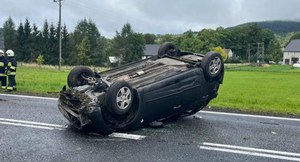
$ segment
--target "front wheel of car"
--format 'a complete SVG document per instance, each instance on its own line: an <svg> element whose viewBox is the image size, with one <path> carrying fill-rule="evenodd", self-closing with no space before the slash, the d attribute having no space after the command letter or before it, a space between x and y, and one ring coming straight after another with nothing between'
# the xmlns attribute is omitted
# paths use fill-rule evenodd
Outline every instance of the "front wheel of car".
<svg viewBox="0 0 300 162"><path fill-rule="evenodd" d="M219 53L215 52L210 52L206 54L202 60L201 65L202 68L205 76L208 79L213 79L217 77L222 71L224 67L222 56Z"/></svg>
<svg viewBox="0 0 300 162"><path fill-rule="evenodd" d="M94 73L93 72L90 68L82 66L78 66L78 67L73 68L70 72L67 78L67 82L69 87L71 88L72 87L81 86L87 84L88 82L86 78L93 77L94 77Z"/></svg>
<svg viewBox="0 0 300 162"><path fill-rule="evenodd" d="M108 108L108 109L111 113L119 115L123 115L130 111L131 109L134 97L133 89L129 83L123 80L121 80L113 83L109 88L106 94L106 104Z"/></svg>

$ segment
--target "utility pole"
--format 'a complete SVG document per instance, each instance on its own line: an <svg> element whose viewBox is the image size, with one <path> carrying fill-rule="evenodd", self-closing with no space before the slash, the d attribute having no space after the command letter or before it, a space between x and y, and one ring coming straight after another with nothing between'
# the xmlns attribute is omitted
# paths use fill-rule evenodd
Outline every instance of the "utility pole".
<svg viewBox="0 0 300 162"><path fill-rule="evenodd" d="M257 43L257 59L258 61L258 56L261 56L261 63L264 63L264 43L263 42L261 43Z"/></svg>
<svg viewBox="0 0 300 162"><path fill-rule="evenodd" d="M251 63L250 56L250 44L248 42L248 59L249 63Z"/></svg>
<svg viewBox="0 0 300 162"><path fill-rule="evenodd" d="M59 26L58 24L59 32L59 72L61 69L61 55L62 49L61 51L62 46L61 48L62 44L62 40L61 36L62 38L61 29L61 11L62 1L64 0L53 0L53 2L56 2L59 6Z"/></svg>

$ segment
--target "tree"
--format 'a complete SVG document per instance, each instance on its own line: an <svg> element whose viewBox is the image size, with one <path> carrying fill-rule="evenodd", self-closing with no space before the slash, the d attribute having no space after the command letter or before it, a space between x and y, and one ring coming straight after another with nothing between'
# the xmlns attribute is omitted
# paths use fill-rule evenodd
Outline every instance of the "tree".
<svg viewBox="0 0 300 162"><path fill-rule="evenodd" d="M280 62L278 61L282 60L283 56L283 51L281 50L281 46L278 40L274 38L274 39L271 40L269 44L267 50L266 48L267 57L267 61L271 61Z"/></svg>
<svg viewBox="0 0 300 162"><path fill-rule="evenodd" d="M50 40L49 25L46 19L43 26L43 29L40 34L41 40L40 44L41 52L42 54L43 52L44 59L46 64L49 64L49 61L48 61L51 56L51 52L50 49L51 51Z"/></svg>
<svg viewBox="0 0 300 162"><path fill-rule="evenodd" d="M178 41L179 47L182 50L193 52L201 53L200 52L202 51L204 44L201 40L196 37L195 37L194 33L190 30L186 32L177 40L179 40L181 41Z"/></svg>
<svg viewBox="0 0 300 162"><path fill-rule="evenodd" d="M197 37L202 43L203 41L203 48L201 49L201 53L206 53L210 51L213 47L220 46L221 42L220 41L216 35L217 32L211 29L204 29L198 33Z"/></svg>
<svg viewBox="0 0 300 162"><path fill-rule="evenodd" d="M217 47L212 48L212 52L213 51L220 53L224 61L227 59L227 55L225 51L222 47L219 46Z"/></svg>
<svg viewBox="0 0 300 162"><path fill-rule="evenodd" d="M42 56L41 54L39 55L38 56L36 60L38 65L42 65L44 62L43 54Z"/></svg>
<svg viewBox="0 0 300 162"><path fill-rule="evenodd" d="M49 52L48 57L45 58L49 64L56 65L58 65L59 61L59 50L58 37L59 37L56 29L54 25L51 23L49 30L49 45L50 49L48 50Z"/></svg>
<svg viewBox="0 0 300 162"><path fill-rule="evenodd" d="M32 41L32 45L30 51L31 55L30 60L30 62L35 62L37 58L41 51L41 36L40 32L35 24L33 24L32 31L33 29L31 36Z"/></svg>
<svg viewBox="0 0 300 162"><path fill-rule="evenodd" d="M21 22L18 27L17 32L17 44L16 53L18 53L18 55L16 56L19 61L25 61L25 56L24 52L25 48L24 45L25 47L25 43L24 28L22 22Z"/></svg>
<svg viewBox="0 0 300 162"><path fill-rule="evenodd" d="M144 34L143 36L145 40L145 43L148 44L155 44L156 36L155 34L151 34L147 33L148 34Z"/></svg>
<svg viewBox="0 0 300 162"><path fill-rule="evenodd" d="M32 34L31 36L32 29L30 23L28 19L26 19L24 25L24 52L23 50L24 56L24 61L28 62L29 61L31 60L31 52L32 52L31 50L33 45L32 42Z"/></svg>
<svg viewBox="0 0 300 162"><path fill-rule="evenodd" d="M176 36L171 34L166 34L164 35L160 35L157 37L159 45L160 44L162 44L166 42L175 42L176 38ZM175 44L177 44L176 42Z"/></svg>
<svg viewBox="0 0 300 162"><path fill-rule="evenodd" d="M117 31L112 44L112 55L117 56L119 57L121 61L120 63L122 64L134 61L140 59L143 55L144 50L145 46L145 41L142 34L136 33L133 31L131 25L127 22L123 27L120 34L118 31Z"/></svg>
<svg viewBox="0 0 300 162"><path fill-rule="evenodd" d="M80 44L76 46L76 48L78 52L78 54L76 58L76 64L79 65L89 65L91 64L91 60L89 56L88 57L88 53L89 53L91 49L89 39L88 41L88 37L84 37Z"/></svg>
<svg viewBox="0 0 300 162"><path fill-rule="evenodd" d="M15 24L10 16L4 23L3 28L3 32L4 42L5 50L12 49L17 49L16 42L16 37Z"/></svg>
<svg viewBox="0 0 300 162"><path fill-rule="evenodd" d="M63 26L62 35L62 61L64 64L68 64L70 59L69 60L70 56L70 53L71 49L69 41L69 36L70 36L67 30L67 29L66 25Z"/></svg>
<svg viewBox="0 0 300 162"><path fill-rule="evenodd" d="M289 40L289 42L287 44L291 42L292 40L296 39L300 39L300 32L296 32L298 33L294 33Z"/></svg>
<svg viewBox="0 0 300 162"><path fill-rule="evenodd" d="M84 19L79 22L75 28L74 32L70 37L70 41L71 47L75 47L79 45L85 37L88 39L88 44L89 42L90 50L85 54L92 60L90 60L93 65L101 65L104 61L104 55L106 40L105 38L101 36L95 24L92 20L88 20ZM78 56L78 52L76 48L73 48L71 54L70 53L71 58L74 58ZM74 64L76 61L76 59L73 59L69 61L71 62L69 63Z"/></svg>

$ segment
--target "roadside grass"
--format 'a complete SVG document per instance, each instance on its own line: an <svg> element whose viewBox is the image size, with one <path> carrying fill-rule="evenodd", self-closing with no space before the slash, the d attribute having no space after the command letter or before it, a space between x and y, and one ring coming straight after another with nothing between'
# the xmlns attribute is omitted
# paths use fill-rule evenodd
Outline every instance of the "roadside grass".
<svg viewBox="0 0 300 162"><path fill-rule="evenodd" d="M269 67L253 67L246 64L244 65L240 65L226 66L224 81L220 88L218 97L208 104L214 109L225 111L233 111L257 114L268 114L284 116L295 116L300 117L300 68L296 69L292 69L290 66L278 65L272 65ZM24 64L18 67L16 79L17 81L17 91L11 93L54 97L58 97L59 92L63 86L67 84L67 76L72 67L63 67L59 72L57 67L49 66L41 66ZM100 71L105 70L105 68L98 68L92 67L93 70ZM0 93L9 93L2 90L0 90Z"/></svg>
<svg viewBox="0 0 300 162"><path fill-rule="evenodd" d="M259 67L243 66L232 68L226 68L224 82L220 88L218 97L209 104L212 106L222 110L239 111L251 113L267 114L291 116L300 116L300 69L293 69L289 66L283 65L273 65L269 67Z"/></svg>
<svg viewBox="0 0 300 162"><path fill-rule="evenodd" d="M65 70L58 71L58 69L46 67L40 68L42 67L31 67L21 66L23 67L18 67L17 72L16 78L17 84L17 93L28 94L33 94L45 96L50 96L54 97L58 96L58 93L65 84L66 86L66 78L70 70L63 69Z"/></svg>
<svg viewBox="0 0 300 162"><path fill-rule="evenodd" d="M11 93L33 95L35 95L53 97L58 97L60 91L64 85L67 85L67 78L68 74L73 67L65 67L67 66L62 67L60 71L59 71L57 66L49 66L47 65L39 66L35 64L23 64L17 68L16 83L17 81L17 91L15 92L8 92ZM107 68L100 68L91 67L91 68L97 71L101 71ZM7 93L3 90L0 90L0 93Z"/></svg>

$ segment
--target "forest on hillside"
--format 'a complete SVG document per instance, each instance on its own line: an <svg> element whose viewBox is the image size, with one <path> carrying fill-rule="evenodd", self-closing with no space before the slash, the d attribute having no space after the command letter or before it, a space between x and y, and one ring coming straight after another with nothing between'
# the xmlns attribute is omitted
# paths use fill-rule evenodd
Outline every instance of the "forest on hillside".
<svg viewBox="0 0 300 162"><path fill-rule="evenodd" d="M181 50L202 53L206 53L217 48L226 49L230 49L234 52L234 57L226 60L229 62L256 62L256 60L273 61L279 62L282 58L282 47L292 38L297 38L299 34L294 32L282 36L277 33L256 23L246 25L242 25L226 29L222 27L215 29L203 29L200 31L193 31L189 30L181 34L176 35L172 34L157 35L152 33L141 33L135 32L132 26L127 22L120 31L116 31L115 36L111 39L103 37L92 19L83 19L78 23L73 32L69 32L67 26L64 24L61 30L62 34L62 60L63 65L93 65L100 66L107 65L108 60L108 56L113 56L122 57L122 64L137 60L143 56L143 52L145 48L145 44L161 44L165 42L174 42ZM12 49L15 51L18 61L27 62L37 62L37 57L42 58L42 64L58 65L59 53L59 31L58 24L49 23L46 19L44 23L43 28L39 29L36 25L31 23L28 19L16 25L10 16L3 24L3 29L0 29L0 34L4 39L4 44L6 49Z"/></svg>
<svg viewBox="0 0 300 162"><path fill-rule="evenodd" d="M260 27L264 29L268 29L275 33L276 34L281 36L285 36L290 33L297 32L299 32L300 30L300 22L292 21L264 21L260 22L252 22L239 25L237 26L247 26L251 25L256 24Z"/></svg>

